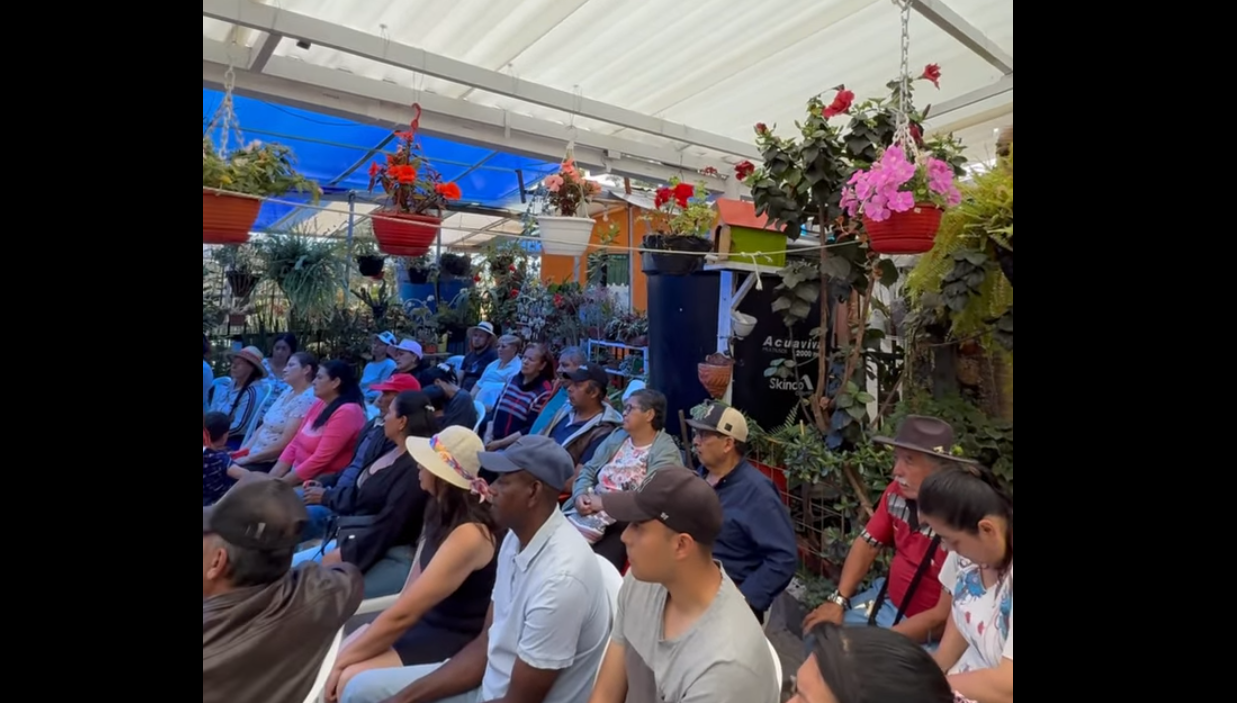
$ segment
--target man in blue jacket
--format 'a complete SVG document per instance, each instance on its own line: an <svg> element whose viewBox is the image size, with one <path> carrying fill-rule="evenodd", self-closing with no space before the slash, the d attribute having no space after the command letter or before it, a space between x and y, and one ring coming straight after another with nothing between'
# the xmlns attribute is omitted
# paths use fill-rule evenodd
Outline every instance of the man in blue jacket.
<svg viewBox="0 0 1237 703"><path fill-rule="evenodd" d="M772 481L752 466L745 458L748 429L746 421L740 412L720 402L710 402L687 423L693 428L693 448L703 466L699 473L717 490L724 514L723 528L712 552L744 596L752 610L762 622L773 601L789 584L795 573L797 564L797 543L789 514Z"/></svg>

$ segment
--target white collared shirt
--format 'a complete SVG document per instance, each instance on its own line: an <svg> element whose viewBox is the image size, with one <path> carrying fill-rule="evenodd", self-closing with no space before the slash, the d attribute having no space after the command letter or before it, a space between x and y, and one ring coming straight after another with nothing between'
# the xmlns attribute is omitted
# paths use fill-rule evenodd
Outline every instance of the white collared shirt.
<svg viewBox="0 0 1237 703"><path fill-rule="evenodd" d="M608 641L611 625L611 609L598 559L587 542L559 511L555 511L522 551L516 534L508 532L501 547L493 596L493 619L489 634L487 667L481 690L481 701L499 699L506 695L517 657L536 669L562 671L543 703L587 703Z"/></svg>

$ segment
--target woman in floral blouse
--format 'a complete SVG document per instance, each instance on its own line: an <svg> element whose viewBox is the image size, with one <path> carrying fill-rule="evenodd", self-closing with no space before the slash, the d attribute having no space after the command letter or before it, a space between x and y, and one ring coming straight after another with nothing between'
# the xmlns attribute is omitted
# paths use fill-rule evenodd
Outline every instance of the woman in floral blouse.
<svg viewBox="0 0 1237 703"><path fill-rule="evenodd" d="M313 381L318 369L318 359L308 352L296 352L285 362L283 382L288 386L271 405L263 417L262 422L242 448L245 454L236 458L236 463L250 470L269 471L284 450L297 434L301 422L315 401Z"/></svg>

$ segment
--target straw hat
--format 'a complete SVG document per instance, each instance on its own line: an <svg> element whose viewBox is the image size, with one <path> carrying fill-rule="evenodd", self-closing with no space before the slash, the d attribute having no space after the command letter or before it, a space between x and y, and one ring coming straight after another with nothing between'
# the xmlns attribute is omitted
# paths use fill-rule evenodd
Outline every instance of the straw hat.
<svg viewBox="0 0 1237 703"><path fill-rule="evenodd" d="M485 449L482 440L471 430L458 426L451 426L430 438L410 437L406 439L406 446L409 453L418 464L443 481L458 488L470 490L479 476L480 464L478 456Z"/></svg>
<svg viewBox="0 0 1237 703"><path fill-rule="evenodd" d="M257 379L265 376L264 361L264 356L259 348L255 346L246 346L240 350L229 354L229 358L234 360L238 358L244 360L254 367Z"/></svg>
<svg viewBox="0 0 1237 703"><path fill-rule="evenodd" d="M492 323L487 321L483 321L474 326L469 328L468 333L469 337L474 331L483 331L491 337L495 337L495 332Z"/></svg>

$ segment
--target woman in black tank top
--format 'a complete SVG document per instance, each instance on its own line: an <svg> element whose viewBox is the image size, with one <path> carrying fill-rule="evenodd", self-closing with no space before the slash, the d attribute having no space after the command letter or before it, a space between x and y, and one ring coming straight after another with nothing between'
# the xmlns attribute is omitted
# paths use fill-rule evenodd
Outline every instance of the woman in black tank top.
<svg viewBox="0 0 1237 703"><path fill-rule="evenodd" d="M395 605L382 613L372 624L358 631L342 648L327 686L328 699L334 699L353 676L365 670L442 662L455 655L482 632L490 604L502 535L492 519L484 483L478 479L479 454L484 448L481 439L469 429L453 425L431 438L408 438L407 451L418 464L420 485L430 496L417 562Z"/></svg>

